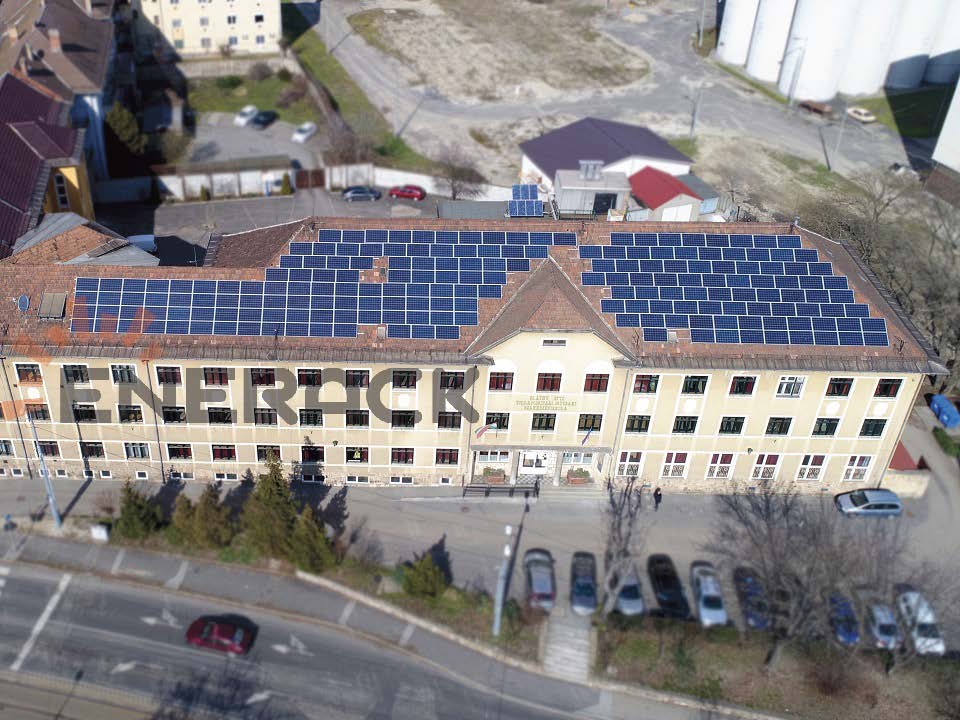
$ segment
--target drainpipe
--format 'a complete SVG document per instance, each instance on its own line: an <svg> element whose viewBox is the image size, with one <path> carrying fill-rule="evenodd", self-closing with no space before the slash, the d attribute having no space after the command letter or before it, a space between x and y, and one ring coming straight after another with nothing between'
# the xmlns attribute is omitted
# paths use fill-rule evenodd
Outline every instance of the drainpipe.
<svg viewBox="0 0 960 720"><path fill-rule="evenodd" d="M475 467L475 454L472 448L472 440L474 423L471 419L468 426L467 449L470 456L468 467L468 475L462 476L461 489L466 483L466 478L469 477L471 483L473 478ZM479 369L476 363L473 367L476 378L471 388L471 396L470 405L471 409L476 409L474 402L476 390L476 386L479 381Z"/></svg>
<svg viewBox="0 0 960 720"><path fill-rule="evenodd" d="M6 363L7 357L4 355L0 355L0 364L10 400L11 406L14 410L14 414L20 439L29 478L33 481L32 468L30 462L22 426L19 414L16 410L16 402L13 396L11 384L7 372Z"/></svg>
<svg viewBox="0 0 960 720"><path fill-rule="evenodd" d="M159 433L159 428L158 415L155 402L156 398L153 390L152 379L152 373L149 360L144 361L147 371L147 376L151 399L150 401L154 424L155 434L158 450L158 455L161 472L161 482L166 483L166 476L163 458L162 446Z"/></svg>

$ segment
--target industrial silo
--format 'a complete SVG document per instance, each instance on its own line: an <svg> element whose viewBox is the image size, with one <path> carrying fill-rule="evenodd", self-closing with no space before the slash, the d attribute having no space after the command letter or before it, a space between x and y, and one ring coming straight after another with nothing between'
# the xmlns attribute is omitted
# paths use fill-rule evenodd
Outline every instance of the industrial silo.
<svg viewBox="0 0 960 720"><path fill-rule="evenodd" d="M746 64L746 72L757 79L769 82L776 82L780 73L780 67L796 4L795 0L761 0L758 8Z"/></svg>
<svg viewBox="0 0 960 720"><path fill-rule="evenodd" d="M821 101L833 98L838 89L841 75L851 46L851 38L858 30L856 25L860 0L799 0L795 12L783 57L778 84L778 88L783 95L793 98Z"/></svg>
<svg viewBox="0 0 960 720"><path fill-rule="evenodd" d="M945 18L947 4L951 0L909 0L904 7L899 19L898 28L892 46L885 86L896 88L910 88L918 86L923 78L930 52L937 34Z"/></svg>
<svg viewBox="0 0 960 720"><path fill-rule="evenodd" d="M746 61L758 8L759 0L726 0L717 46L717 56L719 60L732 65L743 65Z"/></svg>
<svg viewBox="0 0 960 720"><path fill-rule="evenodd" d="M862 0L856 22L857 29L850 39L850 48L845 66L842 72L839 87L840 92L849 95L874 94L882 88L887 75L888 61L902 8L907 4L907 0Z"/></svg>
<svg viewBox="0 0 960 720"><path fill-rule="evenodd" d="M955 0L949 4L945 15L930 51L929 59L924 76L924 81L935 84L949 84L957 81L960 76L960 2Z"/></svg>

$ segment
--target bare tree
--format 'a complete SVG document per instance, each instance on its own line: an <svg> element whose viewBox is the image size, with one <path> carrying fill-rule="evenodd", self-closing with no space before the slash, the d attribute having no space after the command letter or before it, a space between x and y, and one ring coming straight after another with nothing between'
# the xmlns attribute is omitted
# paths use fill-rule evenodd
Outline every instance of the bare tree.
<svg viewBox="0 0 960 720"><path fill-rule="evenodd" d="M447 146L440 154L437 160L437 172L440 188L454 200L459 199L476 197L481 194L481 185L485 180L468 157L459 146Z"/></svg>
<svg viewBox="0 0 960 720"><path fill-rule="evenodd" d="M603 611L604 616L609 615L613 610L622 587L632 568L634 552L641 538L637 530L637 523L642 504L641 493L636 476L632 476L615 485L610 479L607 483L608 504L605 509L605 517L607 534L604 555L604 580L603 585L605 592Z"/></svg>

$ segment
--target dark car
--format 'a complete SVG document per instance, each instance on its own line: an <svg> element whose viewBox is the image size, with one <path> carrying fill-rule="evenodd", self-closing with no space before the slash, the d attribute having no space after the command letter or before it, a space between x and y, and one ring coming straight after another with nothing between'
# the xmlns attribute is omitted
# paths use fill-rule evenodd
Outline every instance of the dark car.
<svg viewBox="0 0 960 720"><path fill-rule="evenodd" d="M770 610L768 601L762 584L753 571L746 567L737 567L733 575L734 585L745 624L748 628L756 630L766 630L770 623Z"/></svg>
<svg viewBox="0 0 960 720"><path fill-rule="evenodd" d="M849 599L839 594L834 594L829 598L830 610L830 623L836 641L842 645L850 647L856 645L860 639L857 619L852 605Z"/></svg>
<svg viewBox="0 0 960 720"><path fill-rule="evenodd" d="M375 188L367 186L353 186L347 188L342 191L342 199L349 202L358 201L375 201L381 199L381 193Z"/></svg>
<svg viewBox="0 0 960 720"><path fill-rule="evenodd" d="M647 567L652 589L662 615L673 618L686 620L691 617L690 607L687 600L678 574L672 560L665 554L656 554L649 557Z"/></svg>
<svg viewBox="0 0 960 720"><path fill-rule="evenodd" d="M833 108L828 104L820 102L807 100L799 102L798 106L799 108L805 111L823 118L828 119L833 118Z"/></svg>
<svg viewBox="0 0 960 720"><path fill-rule="evenodd" d="M254 117L250 123L251 127L260 130L264 129L273 123L277 118L277 112L266 110L264 111L259 111Z"/></svg>
<svg viewBox="0 0 960 720"><path fill-rule="evenodd" d="M195 647L210 649L226 653L241 655L248 653L253 643L254 635L254 630L250 627L231 618L211 616L205 616L197 619L188 628L185 635L186 643Z"/></svg>
<svg viewBox="0 0 960 720"><path fill-rule="evenodd" d="M597 596L596 563L594 556L590 553L584 552L578 552L573 555L571 566L570 604L573 612L582 615L591 615L597 608Z"/></svg>
<svg viewBox="0 0 960 720"><path fill-rule="evenodd" d="M415 185L394 186L388 191L388 195L393 198L399 198L412 199L417 201L421 201L425 199L427 194L423 188Z"/></svg>
<svg viewBox="0 0 960 720"><path fill-rule="evenodd" d="M530 549L524 554L523 563L526 579L526 595L528 605L533 608L538 608L548 612L553 609L555 600L556 590L554 570L554 561L549 551L541 549Z"/></svg>

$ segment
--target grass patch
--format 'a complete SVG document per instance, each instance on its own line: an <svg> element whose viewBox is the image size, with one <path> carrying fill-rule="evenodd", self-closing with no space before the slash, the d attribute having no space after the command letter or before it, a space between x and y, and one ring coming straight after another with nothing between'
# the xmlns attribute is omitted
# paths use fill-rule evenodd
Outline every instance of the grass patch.
<svg viewBox="0 0 960 720"><path fill-rule="evenodd" d="M672 138L668 139L669 144L676 149L692 159L695 159L697 154L698 148L696 138L681 137L683 138Z"/></svg>
<svg viewBox="0 0 960 720"><path fill-rule="evenodd" d="M784 105L788 105L788 99L770 86L754 79L732 66L723 63L717 62L716 66L737 78L754 90L779 103Z"/></svg>
<svg viewBox="0 0 960 720"><path fill-rule="evenodd" d="M830 170L822 163L810 160L786 153L771 150L770 156L788 169L795 175L795 179L801 184L828 190L838 190L857 193L862 192L856 185L842 176Z"/></svg>
<svg viewBox="0 0 960 720"><path fill-rule="evenodd" d="M707 57L716 48L718 39L718 32L716 27L713 27L704 29L702 46L698 44L698 35L695 33L692 38L692 46L695 52L702 57Z"/></svg>
<svg viewBox="0 0 960 720"><path fill-rule="evenodd" d="M348 22L355 33L361 37L371 46L390 56L394 57L408 65L412 65L411 59L400 50L387 42L381 33L380 26L384 21L396 22L419 17L417 11L402 9L395 9L388 14L384 9L373 9L353 14L348 17Z"/></svg>
<svg viewBox="0 0 960 720"><path fill-rule="evenodd" d="M954 457L960 456L960 444L957 439L950 435L942 428L938 427L934 427L932 432L938 444L945 454Z"/></svg>
<svg viewBox="0 0 960 720"><path fill-rule="evenodd" d="M279 94L290 85L274 75L262 81L253 82L246 78L239 86L232 88L223 83L218 83L216 79L198 79L190 81L188 98L190 105L195 111L203 113L216 112L234 113L250 103L261 109L271 109L278 113L279 119L295 124L317 119L317 110L308 97L301 98L286 108L281 108L276 105Z"/></svg>
<svg viewBox="0 0 960 720"><path fill-rule="evenodd" d="M904 137L931 137L939 134L956 85L947 86L934 86L915 90L900 92L891 91L883 95L856 101L857 105L867 108L876 116L878 121Z"/></svg>
<svg viewBox="0 0 960 720"><path fill-rule="evenodd" d="M498 150L499 147L491 136L482 130L477 128L469 128L469 134L472 139L479 144L489 149Z"/></svg>

